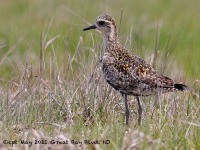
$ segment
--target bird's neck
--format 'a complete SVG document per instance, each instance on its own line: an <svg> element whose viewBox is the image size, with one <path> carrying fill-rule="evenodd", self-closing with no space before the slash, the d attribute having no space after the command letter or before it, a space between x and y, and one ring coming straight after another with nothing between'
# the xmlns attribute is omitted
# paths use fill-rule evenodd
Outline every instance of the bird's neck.
<svg viewBox="0 0 200 150"><path fill-rule="evenodd" d="M104 52L107 53L105 52L111 53L115 53L115 50L117 50L123 47L122 46L120 43L118 36L116 32L111 33L113 32L109 33L111 34L105 34L103 38L104 48Z"/></svg>

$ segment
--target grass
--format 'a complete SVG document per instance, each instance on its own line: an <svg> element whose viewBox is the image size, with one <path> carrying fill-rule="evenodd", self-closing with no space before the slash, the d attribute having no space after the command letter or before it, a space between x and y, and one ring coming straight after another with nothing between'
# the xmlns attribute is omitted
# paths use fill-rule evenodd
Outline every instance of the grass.
<svg viewBox="0 0 200 150"><path fill-rule="evenodd" d="M44 1L37 0L33 1L18 0L14 2L2 0L0 4L1 13L0 34L0 130L1 146L11 149L11 144L2 144L4 140L12 141L17 140L18 144L13 147L28 149L28 145L19 144L22 139L30 141L41 140L49 144L32 144L31 149L38 149L77 149L80 144L71 144L71 140L82 141L81 149L200 149L200 120L199 115L200 111L199 90L200 77L199 62L199 15L199 1L195 0L190 1L159 1L155 0L147 1L137 1L97 2L90 8L92 2L88 0L84 3L70 0ZM164 94L162 98L162 109L155 108L155 96L142 98L142 104L144 112L141 127L137 123L137 106L134 97L129 97L129 106L131 110L131 123L127 128L124 123L124 105L120 95L115 91L104 81L99 64L99 60L102 54L102 40L98 33L92 32L85 34L80 30L87 25L85 21L94 22L97 15L107 11L115 17L118 24L120 24L120 16L123 11L120 29L120 37L122 42L135 53L151 63L157 51L157 57L155 64L157 70L177 80L184 82L193 88L193 93L174 93ZM50 140L67 141L70 144L50 144ZM97 141L101 144L85 144L83 140ZM102 144L105 140L110 140L110 144Z"/></svg>

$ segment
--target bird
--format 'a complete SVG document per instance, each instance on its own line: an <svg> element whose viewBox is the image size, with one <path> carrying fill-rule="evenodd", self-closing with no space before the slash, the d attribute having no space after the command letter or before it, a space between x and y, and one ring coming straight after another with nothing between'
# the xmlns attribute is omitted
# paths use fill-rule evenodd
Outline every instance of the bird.
<svg viewBox="0 0 200 150"><path fill-rule="evenodd" d="M108 84L110 84L114 89L120 93L124 101L125 107L125 122L127 126L129 123L129 115L130 113L127 100L127 96L130 95L135 96L137 101L138 107L138 124L141 125L142 111L142 107L140 101L140 96L144 96L157 95L158 91L162 91L162 93L177 91L187 91L191 89L180 82L177 82L155 71L155 69L143 59L133 54L121 44L117 33L117 29L115 21L113 17L107 14L102 14L96 18L96 22L88 27L84 28L83 31L94 29L98 30L103 36L103 45L104 51L102 56L100 60L101 67L102 69L103 75Z"/></svg>

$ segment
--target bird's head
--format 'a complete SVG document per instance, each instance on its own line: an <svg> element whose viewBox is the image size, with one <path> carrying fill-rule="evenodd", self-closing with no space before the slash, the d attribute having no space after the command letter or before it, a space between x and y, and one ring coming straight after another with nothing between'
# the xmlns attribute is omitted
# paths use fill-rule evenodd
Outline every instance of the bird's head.
<svg viewBox="0 0 200 150"><path fill-rule="evenodd" d="M116 25L114 20L111 16L107 15L101 15L97 17L96 21L97 22L92 25L88 27L83 29L83 31L94 29L96 29L105 35L105 37L109 38L110 40L116 37L117 36L116 29Z"/></svg>

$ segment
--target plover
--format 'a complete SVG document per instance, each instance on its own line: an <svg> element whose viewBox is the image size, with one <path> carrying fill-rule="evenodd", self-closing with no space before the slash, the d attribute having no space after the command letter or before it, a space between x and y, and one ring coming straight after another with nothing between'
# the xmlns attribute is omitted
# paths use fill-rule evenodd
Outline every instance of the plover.
<svg viewBox="0 0 200 150"><path fill-rule="evenodd" d="M139 113L138 121L139 125L141 123L142 109L140 101L138 96L145 96L154 95L158 93L158 91L162 91L162 93L169 92L173 92L174 90L181 91L186 91L190 89L187 86L179 82L177 82L171 79L156 72L149 64L139 57L134 55L120 44L119 38L118 38L116 25L115 21L112 16L106 15L101 15L96 18L96 23L88 27L83 29L83 31L94 29L96 29L102 33L103 35L104 52L100 62L101 62L102 69L104 76L105 80L116 90L121 93L124 100L125 106L125 113L126 123L128 126L129 118L129 110L127 100L127 95L132 95L136 97L138 105L138 115Z"/></svg>

